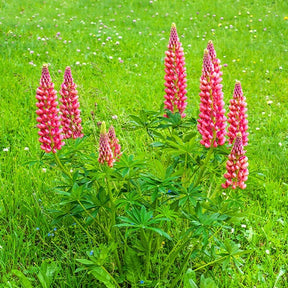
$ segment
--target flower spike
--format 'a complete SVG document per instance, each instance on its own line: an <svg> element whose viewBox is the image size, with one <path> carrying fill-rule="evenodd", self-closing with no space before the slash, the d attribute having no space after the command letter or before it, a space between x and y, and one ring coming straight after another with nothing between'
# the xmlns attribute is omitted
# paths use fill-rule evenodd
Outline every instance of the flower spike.
<svg viewBox="0 0 288 288"><path fill-rule="evenodd" d="M247 168L248 166L248 159L245 155L246 151L245 150L244 152L242 139L241 132L238 132L236 135L235 142L231 151L230 155L228 156L228 160L226 164L226 168L227 172L224 176L227 180L226 181L222 186L223 188L227 188L232 185L232 189L237 189L235 188L240 187L242 189L246 189L246 184L244 183L248 178L249 172Z"/></svg>
<svg viewBox="0 0 288 288"><path fill-rule="evenodd" d="M66 67L64 78L64 82L62 83L60 93L62 97L61 97L60 101L63 105L60 105L60 110L62 114L61 117L61 124L63 128L64 139L71 138L75 139L83 137L82 130L80 114L80 110L79 109L80 105L78 99L78 92L76 89L76 85L73 81L70 67Z"/></svg>
<svg viewBox="0 0 288 288"><path fill-rule="evenodd" d="M182 118L186 116L184 112L187 105L187 95L186 87L187 87L186 81L186 76L185 59L182 45L179 40L175 24L173 23L171 27L170 37L168 46L168 50L164 53L166 54L165 61L165 91L166 95L164 97L165 99L164 104L165 104L164 108L170 110L173 114L178 110ZM164 117L168 117L165 113Z"/></svg>
<svg viewBox="0 0 288 288"><path fill-rule="evenodd" d="M202 74L200 80L200 113L197 127L202 137L201 144L208 148L212 146L216 147L225 143L226 139L225 137L226 133L226 121L223 96L221 81L222 72L220 70L220 60L216 58L216 53L212 41L209 41L207 48L204 51Z"/></svg>
<svg viewBox="0 0 288 288"><path fill-rule="evenodd" d="M120 146L118 138L116 136L114 127L111 125L108 132L109 142L110 147L113 153L114 159L117 160L119 159L122 153L121 152L121 146Z"/></svg>
<svg viewBox="0 0 288 288"><path fill-rule="evenodd" d="M113 165L115 161L109 142L109 138L107 133L106 132L106 125L104 121L103 121L101 125L100 135L99 148L99 153L98 162L102 164L107 163L109 167L113 167Z"/></svg>
<svg viewBox="0 0 288 288"><path fill-rule="evenodd" d="M37 89L36 96L37 101L36 106L39 108L36 112L38 116L36 121L38 122L37 126L40 130L38 133L40 137L39 140L41 144L41 149L48 153L56 153L56 151L61 149L64 144L61 133L60 124L59 110L57 107L58 104L57 99L57 92L54 88L54 85L51 78L47 64L43 64L42 73L40 81L40 85Z"/></svg>
<svg viewBox="0 0 288 288"><path fill-rule="evenodd" d="M236 81L233 97L234 98L230 100L229 110L231 111L228 113L228 123L231 125L228 127L228 131L229 143L232 144L238 132L241 132L243 144L245 147L248 143L248 137L249 133L247 132L248 128L248 121L247 108L246 97L243 96L243 93L240 81Z"/></svg>

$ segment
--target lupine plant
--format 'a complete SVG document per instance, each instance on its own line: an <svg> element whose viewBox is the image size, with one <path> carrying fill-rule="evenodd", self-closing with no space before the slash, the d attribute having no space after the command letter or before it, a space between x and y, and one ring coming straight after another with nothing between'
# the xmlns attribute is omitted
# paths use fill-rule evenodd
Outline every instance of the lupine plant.
<svg viewBox="0 0 288 288"><path fill-rule="evenodd" d="M186 116L184 112L187 105L186 76L185 60L184 55L183 48L178 36L175 24L173 22L171 29L169 42L166 53L165 62L165 91L166 95L164 97L165 99L164 104L165 104L164 108L170 110L172 113L179 112L182 118ZM167 117L167 113L163 116Z"/></svg>
<svg viewBox="0 0 288 288"><path fill-rule="evenodd" d="M209 268L221 273L221 268L229 266L240 273L244 260L240 257L243 253L238 244L229 238L230 232L239 217L241 204L238 198L232 200L232 191L238 187L245 189L248 175L248 164L244 149L247 133L246 105L238 84L233 100L230 104L229 122L232 128L228 129L232 147L230 155L225 145L226 121L221 80L222 72L212 42L208 42L208 48L204 52L202 75L200 81L200 118L198 122L193 118L185 117L186 97L186 86L183 51L177 35L176 26L172 24L170 39L165 61L166 82L165 101L166 114L162 117L162 111L147 111L143 109L139 115L131 115L131 122L124 127L126 131L138 129L148 135L145 156L141 158L121 151L121 137L117 138L116 133L121 127L112 127L106 132L106 124L102 120L99 131L93 130L97 134L90 138L100 139L91 149L85 144L90 135L77 139L73 145L68 145L59 151L61 158L65 160L65 166L55 157L56 164L63 170L63 178L55 191L61 195L62 201L54 208L54 224L77 223L92 247L85 254L80 250L79 266L75 272L89 278L95 287L197 287L198 281L202 287L215 287L218 280L209 274ZM44 65L41 80L41 87L37 89L38 108L37 112L43 135L42 142L46 141L45 152L54 152L62 146L53 138L52 125L43 115L52 115L56 119L58 138L61 140L56 95L48 71L48 67ZM66 89L73 82L68 68L61 95L69 94ZM62 113L68 120L72 110L67 109ZM227 171L224 175L226 182L221 186L225 162ZM52 109L52 113L44 112L43 106L47 109ZM73 152L64 151L73 147Z"/></svg>
<svg viewBox="0 0 288 288"><path fill-rule="evenodd" d="M52 81L47 64L43 64L42 73L40 81L40 85L37 90L36 95L37 102L36 105L38 109L36 112L38 116L37 119L38 124L37 125L40 131L38 133L40 136L39 140L41 144L41 149L47 153L51 152L56 153L56 151L61 149L64 144L63 140L62 130L60 127L60 120L58 104L57 99L57 92L54 88L54 84Z"/></svg>
<svg viewBox="0 0 288 288"><path fill-rule="evenodd" d="M80 110L79 109L80 105L78 99L78 92L76 89L76 85L73 81L72 75L70 67L66 67L64 77L64 81L61 86L60 93L62 97L61 97L60 101L63 105L60 105L61 117L61 123L63 131L63 136L65 139L70 138L77 139L75 138L83 137L82 130L80 114Z"/></svg>

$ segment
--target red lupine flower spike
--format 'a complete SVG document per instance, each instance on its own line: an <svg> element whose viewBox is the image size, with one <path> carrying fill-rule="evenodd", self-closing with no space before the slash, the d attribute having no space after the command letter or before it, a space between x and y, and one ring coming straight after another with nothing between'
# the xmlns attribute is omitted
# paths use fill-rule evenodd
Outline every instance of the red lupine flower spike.
<svg viewBox="0 0 288 288"><path fill-rule="evenodd" d="M178 110L182 118L186 116L184 112L187 105L187 98L186 93L187 95L186 86L187 88L186 79L186 74L185 61L184 54L181 42L179 40L175 24L173 23L171 27L170 37L168 46L168 50L164 53L166 54L165 61L165 91L166 95L164 97L165 99L164 104L165 104L164 108L170 110L173 114ZM166 113L163 117L167 117Z"/></svg>
<svg viewBox="0 0 288 288"><path fill-rule="evenodd" d="M224 174L225 179L226 177L226 181L222 186L223 188L227 188L232 185L232 189L236 189L238 187L242 188L240 189L245 189L246 187L245 181L248 179L249 172L247 166L248 168L248 159L245 155L246 151L244 151L242 139L241 132L238 132L236 135L235 142L232 149L227 161L226 166L227 173Z"/></svg>
<svg viewBox="0 0 288 288"><path fill-rule="evenodd" d="M197 127L202 137L201 144L208 148L212 145L216 147L225 143L226 139L225 137L226 133L226 121L223 96L221 81L222 72L220 70L221 66L219 64L220 60L216 58L216 53L212 41L209 41L207 49L204 50L202 73L200 80L200 113Z"/></svg>
<svg viewBox="0 0 288 288"><path fill-rule="evenodd" d="M200 79L200 91L201 89L200 96L200 112L197 126L198 130L202 136L202 140L199 142L207 148L211 147L211 143L215 137L213 133L214 129L214 125L213 120L215 117L215 113L213 110L212 87L211 74L213 70L212 62L207 49L205 49L204 52L202 71L202 75Z"/></svg>
<svg viewBox="0 0 288 288"><path fill-rule="evenodd" d="M60 101L63 105L60 105L61 117L61 123L63 130L64 138L83 138L80 114L80 110L79 109L80 105L78 99L78 92L76 89L77 87L73 80L70 67L66 67L64 78L64 82L62 83L60 93L62 97L61 97Z"/></svg>
<svg viewBox="0 0 288 288"><path fill-rule="evenodd" d="M99 144L99 153L98 162L102 164L107 163L109 167L113 167L113 165L115 161L113 154L113 153L110 147L108 134L106 132L106 125L104 121L103 121L101 125L100 137Z"/></svg>
<svg viewBox="0 0 288 288"><path fill-rule="evenodd" d="M222 83L221 85L222 79L222 73L221 69L220 60L216 56L216 52L213 45L213 43L210 39L207 46L207 49L209 53L213 67L213 72L211 76L212 84L213 109L215 112L215 123L216 139L214 145L215 148L218 145L223 145L226 141L226 128L227 124L226 123L227 119L225 116L225 112L226 112L224 108L225 104L223 98Z"/></svg>
<svg viewBox="0 0 288 288"><path fill-rule="evenodd" d="M243 144L245 147L248 143L248 137L249 133L246 131L248 130L247 107L246 99L243 95L243 93L240 81L236 81L233 97L234 98L230 100L230 104L229 108L230 112L228 114L228 123L231 125L228 127L228 131L229 143L233 145L233 142L236 137L237 132L241 132Z"/></svg>
<svg viewBox="0 0 288 288"><path fill-rule="evenodd" d="M38 133L40 136L39 140L41 144L41 149L48 153L56 153L56 151L61 149L64 144L61 133L60 124L59 110L57 107L58 104L57 99L57 92L54 88L54 85L49 74L48 65L44 64L42 69L42 73L40 81L40 85L37 89L36 96L37 101L36 106L39 108L36 112L38 116L36 121L38 122L37 126L40 130Z"/></svg>
<svg viewBox="0 0 288 288"><path fill-rule="evenodd" d="M113 155L115 160L119 160L120 157L122 153L121 152L121 146L120 146L118 138L116 136L114 127L111 125L108 132L109 141L110 147L113 153Z"/></svg>

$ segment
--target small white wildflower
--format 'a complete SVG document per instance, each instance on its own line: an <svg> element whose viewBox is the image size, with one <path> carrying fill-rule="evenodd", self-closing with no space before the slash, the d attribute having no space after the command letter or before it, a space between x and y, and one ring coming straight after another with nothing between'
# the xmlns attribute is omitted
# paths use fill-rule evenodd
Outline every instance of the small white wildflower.
<svg viewBox="0 0 288 288"><path fill-rule="evenodd" d="M283 144L280 142L278 144L281 148Z"/></svg>
<svg viewBox="0 0 288 288"><path fill-rule="evenodd" d="M241 224L242 229L243 228L246 228L246 225L245 224Z"/></svg>
<svg viewBox="0 0 288 288"><path fill-rule="evenodd" d="M271 252L267 249L266 251L265 249L265 253L269 255L270 253Z"/></svg>
<svg viewBox="0 0 288 288"><path fill-rule="evenodd" d="M45 173L47 172L47 169L46 168L42 168L42 172Z"/></svg>
<svg viewBox="0 0 288 288"><path fill-rule="evenodd" d="M4 152L8 152L10 148L11 147L8 147L3 149Z"/></svg>
<svg viewBox="0 0 288 288"><path fill-rule="evenodd" d="M278 68L281 70L284 68L281 66Z"/></svg>
<svg viewBox="0 0 288 288"><path fill-rule="evenodd" d="M29 151L29 147L25 147L24 150L25 151Z"/></svg>
<svg viewBox="0 0 288 288"><path fill-rule="evenodd" d="M255 128L257 131L261 129L258 127Z"/></svg>
<svg viewBox="0 0 288 288"><path fill-rule="evenodd" d="M274 102L272 100L268 100L267 103L269 105L270 105Z"/></svg>
<svg viewBox="0 0 288 288"><path fill-rule="evenodd" d="M115 120L119 118L118 117L117 115L113 115L112 118L113 119Z"/></svg>
<svg viewBox="0 0 288 288"><path fill-rule="evenodd" d="M70 173L73 173L73 169L70 169Z"/></svg>
<svg viewBox="0 0 288 288"><path fill-rule="evenodd" d="M235 233L233 232L235 231L233 227L231 230L231 233Z"/></svg>

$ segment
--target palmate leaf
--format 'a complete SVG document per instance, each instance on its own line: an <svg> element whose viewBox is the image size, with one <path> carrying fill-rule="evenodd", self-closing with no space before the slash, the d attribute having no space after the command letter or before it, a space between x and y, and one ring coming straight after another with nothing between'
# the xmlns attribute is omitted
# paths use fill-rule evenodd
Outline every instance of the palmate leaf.
<svg viewBox="0 0 288 288"><path fill-rule="evenodd" d="M165 232L161 229L160 228L150 227L146 227L146 229L153 231L168 239L168 240L172 240L172 238Z"/></svg>
<svg viewBox="0 0 288 288"><path fill-rule="evenodd" d="M114 225L117 227L126 227L131 228L126 231L126 238L131 233L136 231L140 229L147 229L157 233L166 238L170 240L171 240L171 237L165 232L161 229L153 226L157 224L162 221L169 221L171 220L165 217L161 217L161 215L157 215L156 217L153 217L153 212L151 211L147 211L144 205L143 207L142 205L141 209L135 207L130 210L132 211L128 211L127 214L129 216L122 216L118 217L118 219L125 223L121 223Z"/></svg>

